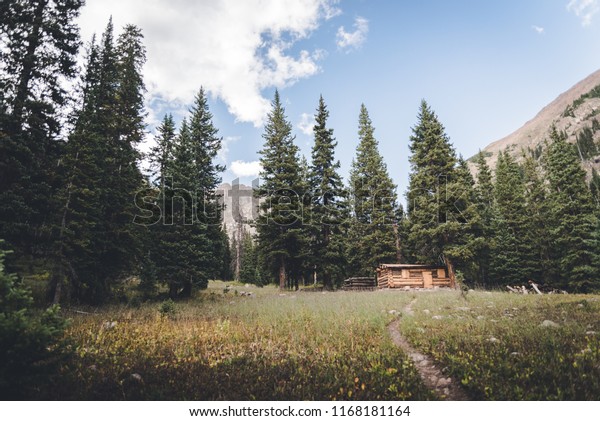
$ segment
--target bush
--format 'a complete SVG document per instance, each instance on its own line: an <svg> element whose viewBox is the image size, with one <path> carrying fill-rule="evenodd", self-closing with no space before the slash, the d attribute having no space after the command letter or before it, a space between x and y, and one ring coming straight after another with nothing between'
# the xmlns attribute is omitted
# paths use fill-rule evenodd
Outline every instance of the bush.
<svg viewBox="0 0 600 421"><path fill-rule="evenodd" d="M63 333L67 323L61 316L59 306L53 306L42 312L33 309L33 299L30 290L21 283L14 274L5 274L4 269L4 259L6 252L0 249L0 395L5 399L24 399L34 392L35 385L43 382L49 378L55 370L57 362L66 355Z"/></svg>
<svg viewBox="0 0 600 421"><path fill-rule="evenodd" d="M159 313L160 313L162 317L172 317L175 315L176 311L176 307L174 301L171 299L165 300L167 301L162 302L159 308Z"/></svg>

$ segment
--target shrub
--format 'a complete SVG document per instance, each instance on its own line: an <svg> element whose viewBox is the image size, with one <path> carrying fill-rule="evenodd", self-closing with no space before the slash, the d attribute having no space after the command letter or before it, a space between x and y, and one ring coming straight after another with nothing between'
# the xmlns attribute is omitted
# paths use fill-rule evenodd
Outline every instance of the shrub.
<svg viewBox="0 0 600 421"><path fill-rule="evenodd" d="M171 299L169 299L163 302L162 302L159 308L159 313L160 313L162 317L170 317L170 318L174 316L176 312L176 307L174 301Z"/></svg>
<svg viewBox="0 0 600 421"><path fill-rule="evenodd" d="M0 395L5 399L17 399L24 398L33 393L36 384L42 383L50 377L55 369L59 360L66 355L66 348L63 339L63 333L67 323L60 314L60 308L55 305L42 312L33 309L33 299L30 290L21 283L14 274L6 274L4 270L4 259L6 252L0 249Z"/></svg>

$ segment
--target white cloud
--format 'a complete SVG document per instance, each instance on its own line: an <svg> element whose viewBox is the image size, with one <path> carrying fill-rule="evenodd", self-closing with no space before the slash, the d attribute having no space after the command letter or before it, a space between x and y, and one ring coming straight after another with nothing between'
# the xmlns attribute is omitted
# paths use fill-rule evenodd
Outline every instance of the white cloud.
<svg viewBox="0 0 600 421"><path fill-rule="evenodd" d="M532 25L532 29L539 34L543 34L545 31L546 30L542 27L536 25Z"/></svg>
<svg viewBox="0 0 600 421"><path fill-rule="evenodd" d="M591 24L593 17L600 11L600 7L599 0L570 0L567 6L567 10L573 12L576 16L580 18L583 26L587 26Z"/></svg>
<svg viewBox="0 0 600 421"><path fill-rule="evenodd" d="M237 177L243 177L258 176L262 169L261 165L259 161L252 161L248 162L237 160L231 163L229 168L233 174Z"/></svg>
<svg viewBox="0 0 600 421"><path fill-rule="evenodd" d="M306 113L302 113L300 119L300 120L297 124L298 129L303 133L309 136L313 134L313 127L315 123L315 120L313 115Z"/></svg>
<svg viewBox="0 0 600 421"><path fill-rule="evenodd" d="M261 126L271 103L260 94L263 89L291 85L300 79L309 77L319 72L318 60L322 57L322 52L301 51L297 54L291 54L290 49L298 40L309 37L324 19L329 19L339 14L338 0L226 0L204 1L180 0L88 0L80 18L83 39L87 41L94 32L101 33L112 13L117 32L125 23L132 23L141 27L144 33L148 59L144 72L149 99L158 98L171 102L190 104L201 85L213 95L223 100L232 114L239 120Z"/></svg>
<svg viewBox="0 0 600 421"><path fill-rule="evenodd" d="M229 147L231 143L235 142L241 139L241 137L239 136L227 136L222 139L221 146L217 154L217 156L223 163L227 163L227 159L229 151Z"/></svg>
<svg viewBox="0 0 600 421"><path fill-rule="evenodd" d="M339 48L346 49L358 48L366 41L366 37L369 29L369 24L367 19L361 17L357 17L353 25L354 31L352 32L347 32L343 26L339 27L336 36L336 42Z"/></svg>

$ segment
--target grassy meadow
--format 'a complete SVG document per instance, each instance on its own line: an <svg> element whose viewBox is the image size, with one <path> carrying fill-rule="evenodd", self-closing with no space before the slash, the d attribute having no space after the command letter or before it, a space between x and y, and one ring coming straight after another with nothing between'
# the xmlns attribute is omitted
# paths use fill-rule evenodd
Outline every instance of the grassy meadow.
<svg viewBox="0 0 600 421"><path fill-rule="evenodd" d="M224 282L211 282L208 290L198 293L194 300L174 304L148 303L137 306L112 306L95 309L66 310L72 321L67 332L73 356L62 366L60 375L39 387L39 399L290 400L425 400L436 398L422 383L412 361L391 342L387 326L395 318L401 317L401 331L416 347L434 357L447 374L460 381L473 399L600 399L600 337L593 332L600 332L600 304L598 296L522 296L503 293L471 292L464 299L458 291L412 292L388 291L366 292L280 292L273 287L260 288L237 285L226 292ZM411 302L414 315L401 315L402 310Z"/></svg>

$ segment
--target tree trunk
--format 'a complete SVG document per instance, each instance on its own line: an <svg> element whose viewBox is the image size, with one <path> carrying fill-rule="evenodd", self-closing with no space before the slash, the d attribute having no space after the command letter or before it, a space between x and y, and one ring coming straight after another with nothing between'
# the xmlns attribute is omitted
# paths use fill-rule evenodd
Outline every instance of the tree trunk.
<svg viewBox="0 0 600 421"><path fill-rule="evenodd" d="M192 276L190 276L190 278L186 281L184 283L183 288L181 294L182 297L186 298L190 298L192 294L192 284L193 286L192 280Z"/></svg>
<svg viewBox="0 0 600 421"><path fill-rule="evenodd" d="M455 274L454 269L454 267L452 263L448 257L444 256L444 261L447 267L448 272L450 281L450 285L453 289L457 287Z"/></svg>
<svg viewBox="0 0 600 421"><path fill-rule="evenodd" d="M19 76L19 81L13 106L13 115L20 130L23 124L23 112L30 88L29 85L38 59L35 54L37 49L40 44L41 34L41 30L43 23L43 11L47 4L47 0L42 0L37 4L31 30L27 39L28 44L26 53L22 60L22 69Z"/></svg>
<svg viewBox="0 0 600 421"><path fill-rule="evenodd" d="M286 272L284 256L280 258L279 279L279 286L280 290L284 290L286 286Z"/></svg>
<svg viewBox="0 0 600 421"><path fill-rule="evenodd" d="M62 268L56 269L52 271L52 274L50 279L48 291L47 296L47 300L54 304L59 304L62 292L62 285L63 273Z"/></svg>
<svg viewBox="0 0 600 421"><path fill-rule="evenodd" d="M395 236L395 240L396 252L397 263L402 263L402 251L399 234L398 224L394 223L396 224L393 224L393 231Z"/></svg>
<svg viewBox="0 0 600 421"><path fill-rule="evenodd" d="M175 299L177 298L177 290L178 292L177 284L173 282L169 283L169 297L174 300Z"/></svg>
<svg viewBox="0 0 600 421"><path fill-rule="evenodd" d="M235 234L237 238L236 244L236 248L235 253L236 253L235 266L235 278L238 282L240 280L241 262L241 257L242 241L243 237L242 232L243 228L242 227L242 218L241 213L238 213L238 222L236 232Z"/></svg>

